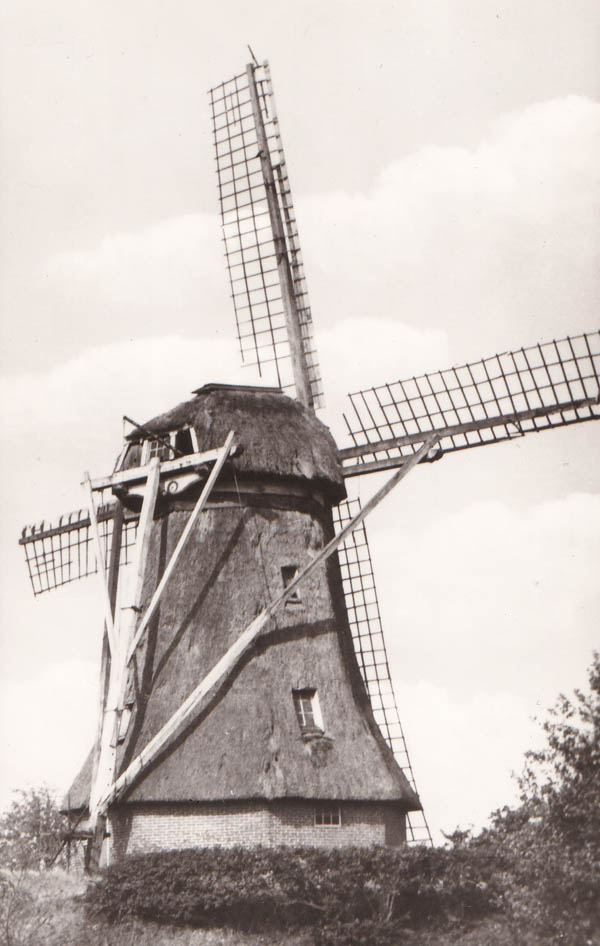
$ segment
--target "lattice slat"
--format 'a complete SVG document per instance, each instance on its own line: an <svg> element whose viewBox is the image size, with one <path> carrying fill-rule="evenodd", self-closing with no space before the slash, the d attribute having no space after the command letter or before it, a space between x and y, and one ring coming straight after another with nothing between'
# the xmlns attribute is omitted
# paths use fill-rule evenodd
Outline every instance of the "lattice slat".
<svg viewBox="0 0 600 946"><path fill-rule="evenodd" d="M600 331L516 350L457 367L376 387L350 395L351 411L344 419L355 447L340 451L348 474L392 465L389 461L413 455L430 431L441 431L441 451L449 452L506 440L529 433L600 418ZM393 439L402 442L389 445Z"/></svg>
<svg viewBox="0 0 600 946"><path fill-rule="evenodd" d="M322 388L313 337L312 317L308 297L295 215L274 101L268 63L253 68L258 94L260 117L254 114L248 74L244 72L221 84L210 91L219 198L225 253L237 325L237 331L243 364L258 366L261 376L265 369L273 371L278 385L291 394L295 390L290 362L290 349L275 241L267 198L267 185L259 151L257 121L263 120L277 202L285 234L285 249L291 270L303 348L314 407L322 407Z"/></svg>
<svg viewBox="0 0 600 946"><path fill-rule="evenodd" d="M97 564L88 511L82 508L62 517L55 523L46 523L25 527L18 543L23 547L34 594L38 595L97 572ZM112 542L114 504L104 504L97 511L99 529L106 568L109 564ZM120 565L126 565L130 562L131 549L135 542L138 518L130 515L124 522L120 558Z"/></svg>
<svg viewBox="0 0 600 946"><path fill-rule="evenodd" d="M339 548L338 553L349 622L356 654L362 677L366 687L377 724L414 791L417 791L415 780L399 715L392 683L383 632L373 570L364 522L356 528ZM407 817L408 843L432 842L424 812L410 812ZM359 499L341 502L334 510L334 524L340 529L361 509Z"/></svg>

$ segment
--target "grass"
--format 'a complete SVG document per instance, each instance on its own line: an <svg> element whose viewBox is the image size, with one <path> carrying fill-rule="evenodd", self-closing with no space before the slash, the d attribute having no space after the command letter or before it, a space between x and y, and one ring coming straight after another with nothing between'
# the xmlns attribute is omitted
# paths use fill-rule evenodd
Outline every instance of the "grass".
<svg viewBox="0 0 600 946"><path fill-rule="evenodd" d="M271 934L242 934L236 930L216 929L194 929L168 926L136 920L124 923L89 922L85 914L83 899L87 881L80 873L56 869L46 872L26 871L20 872L0 871L0 946L277 946L311 946L312 936L306 932L286 935L280 940L274 940Z"/></svg>

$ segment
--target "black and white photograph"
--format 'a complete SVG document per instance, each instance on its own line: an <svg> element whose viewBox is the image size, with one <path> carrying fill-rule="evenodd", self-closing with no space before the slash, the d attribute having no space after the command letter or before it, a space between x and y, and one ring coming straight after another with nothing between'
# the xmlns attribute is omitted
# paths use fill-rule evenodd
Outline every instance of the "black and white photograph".
<svg viewBox="0 0 600 946"><path fill-rule="evenodd" d="M8 0L0 14L0 256L2 479L0 682L0 946L600 946L600 472L600 25L600 7L592 1L340 0L241 3Z"/></svg>

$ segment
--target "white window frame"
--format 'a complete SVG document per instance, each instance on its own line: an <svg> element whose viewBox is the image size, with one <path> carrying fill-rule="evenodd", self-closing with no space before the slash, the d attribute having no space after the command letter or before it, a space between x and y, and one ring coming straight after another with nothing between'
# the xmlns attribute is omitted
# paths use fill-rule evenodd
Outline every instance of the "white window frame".
<svg viewBox="0 0 600 946"><path fill-rule="evenodd" d="M342 828L341 806L338 804L322 804L320 805L315 805L314 812L314 826L320 828Z"/></svg>
<svg viewBox="0 0 600 946"><path fill-rule="evenodd" d="M293 688L292 693L295 713L301 732L309 732L314 728L306 723L304 716L304 709L301 701L304 699L310 699L312 716L314 721L314 727L324 733L323 720L317 688L307 687L305 688Z"/></svg>
<svg viewBox="0 0 600 946"><path fill-rule="evenodd" d="M184 425L184 426L160 435L164 441L168 438L170 446L174 449L168 459L173 459L176 457L175 448L176 437L179 432L186 429L190 431L192 446L192 452L199 453L197 435L195 429L192 425ZM151 444L157 442L156 438L149 438L142 441L142 450L140 466L144 466L148 464L150 460Z"/></svg>

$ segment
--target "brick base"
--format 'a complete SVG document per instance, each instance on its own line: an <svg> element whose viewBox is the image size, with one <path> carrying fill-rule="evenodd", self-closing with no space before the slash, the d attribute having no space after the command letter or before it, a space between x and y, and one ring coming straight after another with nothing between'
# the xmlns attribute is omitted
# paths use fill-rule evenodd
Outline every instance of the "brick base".
<svg viewBox="0 0 600 946"><path fill-rule="evenodd" d="M279 800L268 804L260 801L187 804L134 804L117 807L110 813L110 861L116 861L128 854L160 850L215 846L231 846L280 845L326 847L383 845L398 846L406 841L405 813L394 803L344 802L339 803L340 825L315 826L315 802L299 800ZM338 804L333 802L333 808L337 810Z"/></svg>

